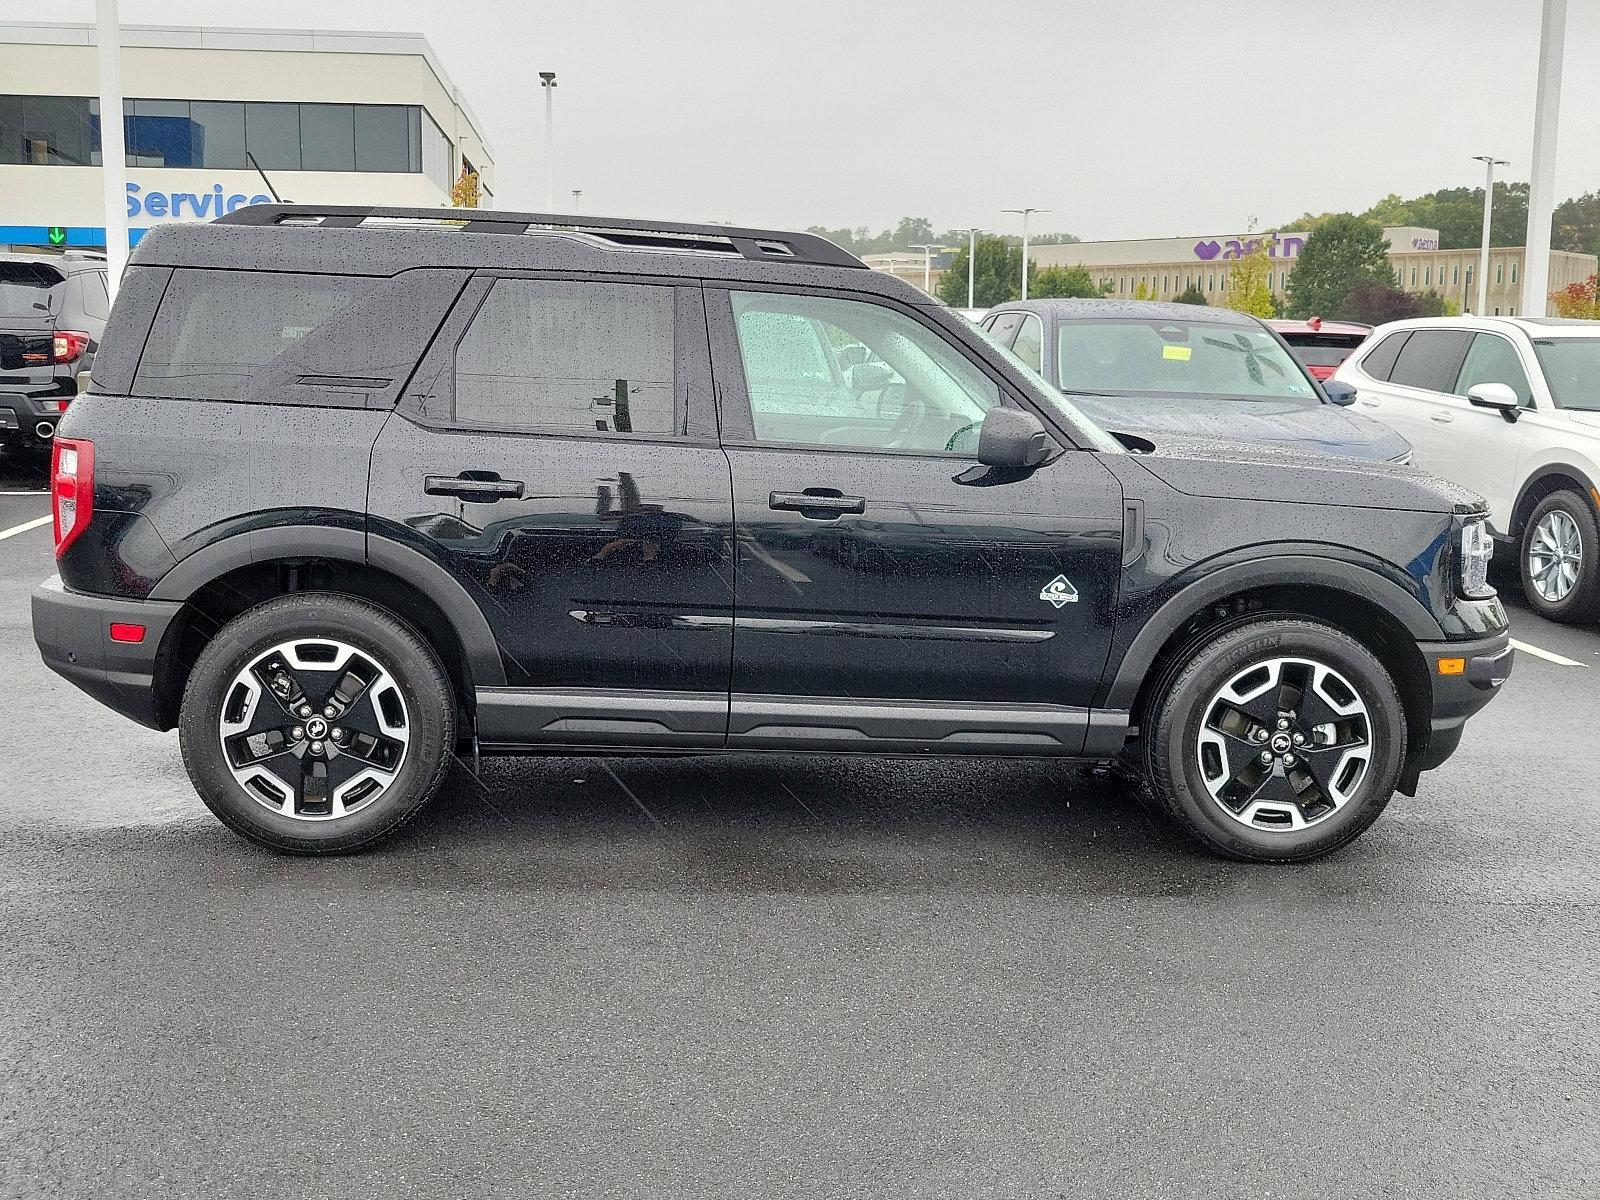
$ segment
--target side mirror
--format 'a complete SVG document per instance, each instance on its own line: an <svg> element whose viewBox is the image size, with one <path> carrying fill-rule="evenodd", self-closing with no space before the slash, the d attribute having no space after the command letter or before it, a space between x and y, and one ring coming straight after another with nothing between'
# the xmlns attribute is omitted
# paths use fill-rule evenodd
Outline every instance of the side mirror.
<svg viewBox="0 0 1600 1200"><path fill-rule="evenodd" d="M879 391L887 387L894 380L894 373L887 364L878 362L860 364L848 369L849 384L853 392L858 395L868 392Z"/></svg>
<svg viewBox="0 0 1600 1200"><path fill-rule="evenodd" d="M1355 403L1357 396L1357 390L1355 386L1347 382L1331 378L1321 383L1324 393L1330 402L1339 406L1350 406Z"/></svg>
<svg viewBox="0 0 1600 1200"><path fill-rule="evenodd" d="M997 406L988 410L979 431L977 458L982 465L1030 468L1039 465L1049 454L1050 442L1042 423L1031 413L1013 408Z"/></svg>
<svg viewBox="0 0 1600 1200"><path fill-rule="evenodd" d="M1513 390L1508 385L1500 383L1484 383L1472 386L1468 391L1467 398L1473 406L1498 411L1508 423L1514 423L1519 419L1521 408L1518 398Z"/></svg>

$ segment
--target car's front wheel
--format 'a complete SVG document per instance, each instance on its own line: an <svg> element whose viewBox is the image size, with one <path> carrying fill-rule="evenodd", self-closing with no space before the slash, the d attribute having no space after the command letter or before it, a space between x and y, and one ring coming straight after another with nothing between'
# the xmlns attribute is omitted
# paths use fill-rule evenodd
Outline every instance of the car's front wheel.
<svg viewBox="0 0 1600 1200"><path fill-rule="evenodd" d="M232 830L253 841L287 853L335 853L366 848L393 834L437 792L453 750L454 692L436 654L412 630L381 607L364 600L337 594L303 593L268 600L233 619L208 644L189 675L178 727L185 765L202 800Z"/></svg>
<svg viewBox="0 0 1600 1200"><path fill-rule="evenodd" d="M1540 615L1564 623L1588 623L1600 618L1600 526L1593 507L1580 493L1564 490L1552 493L1537 506L1524 528L1521 546L1520 565L1524 593L1530 606Z"/></svg>
<svg viewBox="0 0 1600 1200"><path fill-rule="evenodd" d="M1406 718L1394 681L1372 653L1350 636L1323 624L1291 617L1264 617L1233 628L1195 650L1155 703L1145 743L1145 781L1164 810L1203 844L1224 855L1256 861L1290 862L1310 860L1350 842L1374 821L1391 798L1405 758Z"/></svg>

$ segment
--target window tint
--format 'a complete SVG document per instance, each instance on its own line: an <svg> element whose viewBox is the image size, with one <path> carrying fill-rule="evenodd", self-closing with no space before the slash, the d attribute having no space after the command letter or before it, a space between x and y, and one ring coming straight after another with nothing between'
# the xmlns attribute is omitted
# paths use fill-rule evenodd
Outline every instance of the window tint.
<svg viewBox="0 0 1600 1200"><path fill-rule="evenodd" d="M1531 386L1515 348L1509 340L1492 334L1479 333L1474 336L1455 388L1456 395L1466 396L1472 386L1483 383L1500 383L1511 387L1522 405L1529 406L1532 402Z"/></svg>
<svg viewBox="0 0 1600 1200"><path fill-rule="evenodd" d="M369 277L222 270L176 270L159 307L135 376L134 393L155 397L229 400L243 397L252 378L279 356L292 352L309 332L359 301L375 284Z"/></svg>
<svg viewBox="0 0 1600 1200"><path fill-rule="evenodd" d="M681 432L674 387L674 290L667 286L518 279L497 280L457 348L455 359L455 415L457 422L500 429L668 435Z"/></svg>
<svg viewBox="0 0 1600 1200"><path fill-rule="evenodd" d="M95 123L90 99L86 97L55 97L20 95L0 96L0 164L56 165L90 165Z"/></svg>
<svg viewBox="0 0 1600 1200"><path fill-rule="evenodd" d="M1042 371L1042 348L1043 340L1042 323L1038 317L1030 314L1025 316L1012 348L1014 354L1036 372Z"/></svg>
<svg viewBox="0 0 1600 1200"><path fill-rule="evenodd" d="M78 276L82 287L82 301L86 315L101 319L109 318L109 300L105 282L105 275L98 271L89 271Z"/></svg>
<svg viewBox="0 0 1600 1200"><path fill-rule="evenodd" d="M991 336L1002 345L1008 348L1012 345L1013 339L1022 322L1022 314L1014 312L1008 312L997 315L988 327Z"/></svg>
<svg viewBox="0 0 1600 1200"><path fill-rule="evenodd" d="M1451 392L1464 354L1472 335L1466 332L1449 332L1437 330L1415 330L1402 348L1389 378L1392 383L1443 393Z"/></svg>
<svg viewBox="0 0 1600 1200"><path fill-rule="evenodd" d="M1410 335L1410 331L1401 331L1387 336L1369 353L1363 358L1360 364L1362 370L1370 377L1381 380L1388 380L1402 347Z"/></svg>
<svg viewBox="0 0 1600 1200"><path fill-rule="evenodd" d="M872 303L820 297L765 293L733 293L732 300L756 438L766 442L972 454L985 411L1001 402L998 387L939 334L900 312ZM860 344L868 348L870 359L847 369L838 364L836 350Z"/></svg>
<svg viewBox="0 0 1600 1200"><path fill-rule="evenodd" d="M8 262L0 261L0 316L7 317L40 318L51 312L58 312L62 306L65 278L54 267L42 262L16 261Z"/></svg>

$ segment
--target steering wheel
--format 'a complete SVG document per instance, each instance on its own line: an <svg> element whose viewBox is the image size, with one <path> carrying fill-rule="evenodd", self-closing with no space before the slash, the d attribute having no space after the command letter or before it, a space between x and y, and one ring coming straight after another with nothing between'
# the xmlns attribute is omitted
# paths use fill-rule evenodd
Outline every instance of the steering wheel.
<svg viewBox="0 0 1600 1200"><path fill-rule="evenodd" d="M968 432L981 426L982 420L971 422L961 427L954 432L947 441L944 447L945 451L950 452L958 449L957 443Z"/></svg>
<svg viewBox="0 0 1600 1200"><path fill-rule="evenodd" d="M920 397L907 392L902 411L884 440L884 445L889 448L899 448L916 427L927 411L926 402Z"/></svg>

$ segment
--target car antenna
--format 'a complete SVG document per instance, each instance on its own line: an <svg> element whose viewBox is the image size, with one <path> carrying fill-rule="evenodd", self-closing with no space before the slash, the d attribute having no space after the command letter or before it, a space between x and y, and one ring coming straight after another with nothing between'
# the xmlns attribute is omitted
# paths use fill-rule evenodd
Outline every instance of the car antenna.
<svg viewBox="0 0 1600 1200"><path fill-rule="evenodd" d="M262 179L274 201L278 203L286 203L276 191L266 173L255 158L252 152L246 150L246 156L250 165Z"/></svg>

